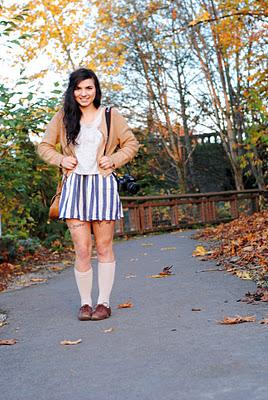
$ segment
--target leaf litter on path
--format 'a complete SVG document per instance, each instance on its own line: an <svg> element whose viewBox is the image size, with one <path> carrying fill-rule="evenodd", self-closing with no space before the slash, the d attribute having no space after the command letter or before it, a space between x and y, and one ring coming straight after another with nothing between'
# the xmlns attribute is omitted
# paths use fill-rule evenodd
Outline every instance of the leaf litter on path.
<svg viewBox="0 0 268 400"><path fill-rule="evenodd" d="M195 249L192 253L192 256L197 257L202 257L206 255L211 254L211 251L210 251L206 249L205 248L205 247L201 245L197 245Z"/></svg>
<svg viewBox="0 0 268 400"><path fill-rule="evenodd" d="M2 327L6 325L7 325L7 314L3 312L0 311L0 327Z"/></svg>
<svg viewBox="0 0 268 400"><path fill-rule="evenodd" d="M136 278L136 275L132 273L126 273L125 276L125 278L129 279L130 278Z"/></svg>
<svg viewBox="0 0 268 400"><path fill-rule="evenodd" d="M48 279L46 278L31 278L30 281L33 282L39 283L43 282L47 282Z"/></svg>
<svg viewBox="0 0 268 400"><path fill-rule="evenodd" d="M0 339L0 345L13 345L17 343L16 339Z"/></svg>
<svg viewBox="0 0 268 400"><path fill-rule="evenodd" d="M244 302L250 304L258 302L268 302L268 293L267 289L261 288L259 288L255 291L257 292L250 293L252 292L247 292L245 295L245 297L238 300L236 301L239 302Z"/></svg>
<svg viewBox="0 0 268 400"><path fill-rule="evenodd" d="M267 219L268 221L268 209L251 215L242 215L238 218L228 223L222 223L215 227L202 229L198 234L194 235L195 239L208 241L213 250L211 253L206 255L207 260L216 259L227 271L235 274L240 278L254 281L261 287L268 289L268 252L267 248L268 232Z"/></svg>
<svg viewBox="0 0 268 400"><path fill-rule="evenodd" d="M127 308L132 308L134 306L133 303L129 302L125 302L127 303L122 303L117 306L118 309Z"/></svg>
<svg viewBox="0 0 268 400"><path fill-rule="evenodd" d="M172 270L173 266L174 265L169 265L171 266L165 266L162 271L161 270L158 274L146 276L148 278L165 278L170 276L175 275Z"/></svg>
<svg viewBox="0 0 268 400"><path fill-rule="evenodd" d="M254 322L256 321L256 317L254 316L241 316L237 315L234 317L225 316L223 319L224 320L216 321L220 324L228 325L244 323L245 322Z"/></svg>
<svg viewBox="0 0 268 400"><path fill-rule="evenodd" d="M79 339L75 341L68 340L64 340L59 343L62 345L76 345L82 342L82 339Z"/></svg>
<svg viewBox="0 0 268 400"><path fill-rule="evenodd" d="M110 333L114 331L116 329L112 327L111 328L105 329L101 332L105 333Z"/></svg>

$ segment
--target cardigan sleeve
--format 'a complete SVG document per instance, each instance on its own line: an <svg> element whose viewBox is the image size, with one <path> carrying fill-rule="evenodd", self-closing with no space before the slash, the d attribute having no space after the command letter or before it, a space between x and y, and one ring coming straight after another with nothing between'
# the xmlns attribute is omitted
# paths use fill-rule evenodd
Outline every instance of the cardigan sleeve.
<svg viewBox="0 0 268 400"><path fill-rule="evenodd" d="M115 168L119 168L125 164L133 159L137 153L139 148L139 144L137 140L129 126L125 118L120 114L118 110L113 108L111 116L111 134L113 133L117 139L119 150L112 154L111 158L114 164Z"/></svg>
<svg viewBox="0 0 268 400"><path fill-rule="evenodd" d="M60 141L60 131L61 127L62 111L58 111L54 116L48 124L46 129L45 134L41 142L38 146L37 151L39 155L42 159L48 163L59 167L64 157L63 155L56 150L56 146Z"/></svg>

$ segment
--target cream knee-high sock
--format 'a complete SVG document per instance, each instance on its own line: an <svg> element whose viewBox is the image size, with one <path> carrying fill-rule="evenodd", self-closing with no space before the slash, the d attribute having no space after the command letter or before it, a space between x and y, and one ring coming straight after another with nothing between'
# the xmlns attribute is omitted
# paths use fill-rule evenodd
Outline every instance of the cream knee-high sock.
<svg viewBox="0 0 268 400"><path fill-rule="evenodd" d="M77 285L81 299L81 306L85 304L90 304L88 305L92 306L91 291L92 291L93 271L92 266L88 271L82 272L78 271L75 267L74 272Z"/></svg>
<svg viewBox="0 0 268 400"><path fill-rule="evenodd" d="M98 279L99 291L98 304L107 304L107 306L109 306L110 296L112 289L114 281L115 272L115 268L116 262L114 261L112 262L99 262L98 265Z"/></svg>

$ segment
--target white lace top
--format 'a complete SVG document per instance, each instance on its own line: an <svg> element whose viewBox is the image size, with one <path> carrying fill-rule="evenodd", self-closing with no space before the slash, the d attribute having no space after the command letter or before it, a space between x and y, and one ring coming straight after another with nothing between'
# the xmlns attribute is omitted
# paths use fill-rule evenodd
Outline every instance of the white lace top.
<svg viewBox="0 0 268 400"><path fill-rule="evenodd" d="M102 135L99 129L101 121L102 115L102 107L93 122L81 124L80 132L76 140L77 144L75 147L75 152L78 163L74 171L75 173L85 175L89 175L98 174L98 168L96 156L98 147L101 141Z"/></svg>

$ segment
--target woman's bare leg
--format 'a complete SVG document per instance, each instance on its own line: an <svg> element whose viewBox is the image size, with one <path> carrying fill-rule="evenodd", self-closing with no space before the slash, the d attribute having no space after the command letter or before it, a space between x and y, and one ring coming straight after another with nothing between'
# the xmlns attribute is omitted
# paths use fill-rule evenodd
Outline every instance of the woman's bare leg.
<svg viewBox="0 0 268 400"><path fill-rule="evenodd" d="M92 224L95 240L96 249L99 262L113 262L115 257L114 258L113 245L113 240L115 225L115 221L93 221Z"/></svg>
<svg viewBox="0 0 268 400"><path fill-rule="evenodd" d="M66 222L69 229L74 246L75 254L75 267L78 271L83 272L87 271L91 267L90 262L92 250L91 227L91 223L87 221L81 221L77 219L67 219Z"/></svg>

